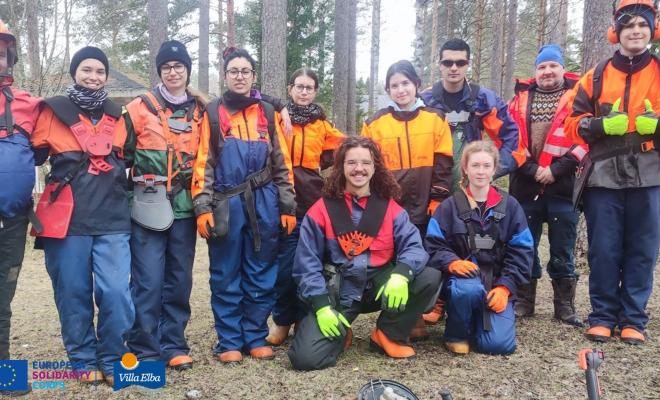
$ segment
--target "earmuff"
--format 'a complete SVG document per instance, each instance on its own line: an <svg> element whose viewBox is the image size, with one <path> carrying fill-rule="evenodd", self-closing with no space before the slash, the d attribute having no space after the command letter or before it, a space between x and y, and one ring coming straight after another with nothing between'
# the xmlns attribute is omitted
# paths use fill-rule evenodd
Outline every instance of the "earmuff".
<svg viewBox="0 0 660 400"><path fill-rule="evenodd" d="M607 32L607 39L609 43L614 44L619 43L619 38L615 27L616 23L615 20L617 8L617 0L612 0L612 7L613 25L609 26ZM657 14L657 1L652 4L656 11L655 20L655 28L651 38L651 40L660 40L660 20Z"/></svg>

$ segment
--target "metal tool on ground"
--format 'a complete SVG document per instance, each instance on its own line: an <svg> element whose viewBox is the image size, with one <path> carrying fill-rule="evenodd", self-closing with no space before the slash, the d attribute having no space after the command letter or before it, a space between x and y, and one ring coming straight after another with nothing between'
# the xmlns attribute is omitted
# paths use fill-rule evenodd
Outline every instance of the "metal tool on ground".
<svg viewBox="0 0 660 400"><path fill-rule="evenodd" d="M604 354L602 350L598 349L582 349L579 354L579 365L581 369L585 371L588 400L600 400L601 398L602 392L598 378L597 371L604 359Z"/></svg>
<svg viewBox="0 0 660 400"><path fill-rule="evenodd" d="M383 379L372 379L359 390L357 398L359 400L418 400L418 397L406 386L396 381Z"/></svg>

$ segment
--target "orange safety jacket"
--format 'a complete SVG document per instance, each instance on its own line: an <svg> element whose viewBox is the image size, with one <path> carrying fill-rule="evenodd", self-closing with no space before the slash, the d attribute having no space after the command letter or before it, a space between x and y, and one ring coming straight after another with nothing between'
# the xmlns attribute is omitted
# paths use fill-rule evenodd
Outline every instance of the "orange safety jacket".
<svg viewBox="0 0 660 400"><path fill-rule="evenodd" d="M589 144L589 157L594 163L587 182L588 187L601 187L615 189L660 186L660 159L658 152L659 132L652 135L639 135L636 131L636 117L645 112L645 99L649 100L656 113L660 113L660 60L648 51L631 59L616 51L613 57L586 73L572 91L569 101L570 115L566 118L565 127L568 137L578 144ZM601 117L610 113L613 103L621 98L620 111L628 114L629 123L627 133L622 136L605 135Z"/></svg>
<svg viewBox="0 0 660 400"><path fill-rule="evenodd" d="M571 199L574 177L577 166L588 150L587 144L577 145L564 132L564 122L569 113L568 102L570 95L570 90L577 82L580 77L576 74L568 72L564 76L564 88L569 88L560 99L538 160L534 158L529 150L530 144L530 116L533 98L533 94L537 88L535 79L517 80L515 87L516 94L509 104L509 113L518 127L520 136L520 148L524 151L526 159L524 164L517 170L512 173L510 183L510 193L520 201L528 201L543 193L552 196ZM539 166L550 168L556 181L550 185L542 185L536 181L534 177Z"/></svg>
<svg viewBox="0 0 660 400"><path fill-rule="evenodd" d="M318 119L305 125L292 124L293 131L291 136L285 136L287 148L291 157L294 177L294 187L296 192L297 216L301 219L310 207L320 198L323 181L320 171L333 165L334 151L341 143L345 137L343 133L334 127L331 123L324 119Z"/></svg>
<svg viewBox="0 0 660 400"><path fill-rule="evenodd" d="M103 157L103 162L107 163L111 168L105 171L94 171L90 159L81 164L85 152L81 147L70 128L58 119L50 107L45 106L39 115L31 140L35 149L49 149L51 171L49 176L52 181L59 182L69 173L73 173L73 178L70 183L75 204L67 235L95 235L121 233L130 233L130 216L126 191L127 184L126 169L123 157L123 150L127 136L123 116L114 122L111 153ZM94 135L99 135L103 127L102 119L95 126L85 113L79 112L80 123Z"/></svg>
<svg viewBox="0 0 660 400"><path fill-rule="evenodd" d="M403 194L400 202L409 215L412 222L417 225L426 224L428 218L427 211L430 200L440 201L450 196L453 164L452 137L450 129L442 111L427 107L422 107L411 112L397 111L390 107L380 110L365 122L362 131L362 135L370 138L380 145L385 165L394 175L402 189Z"/></svg>

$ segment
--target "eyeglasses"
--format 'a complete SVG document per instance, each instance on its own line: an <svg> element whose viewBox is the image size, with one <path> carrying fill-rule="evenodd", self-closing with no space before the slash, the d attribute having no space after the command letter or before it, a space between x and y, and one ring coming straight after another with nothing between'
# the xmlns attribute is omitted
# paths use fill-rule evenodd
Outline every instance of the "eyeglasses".
<svg viewBox="0 0 660 400"><path fill-rule="evenodd" d="M364 160L360 161L356 160L345 160L344 165L350 169L353 169L360 165L366 168L373 166L373 161L369 160Z"/></svg>
<svg viewBox="0 0 660 400"><path fill-rule="evenodd" d="M316 88L312 86L308 86L300 84L297 84L292 87L297 91L297 92L302 93L305 91L307 91L309 93L313 93L316 89Z"/></svg>
<svg viewBox="0 0 660 400"><path fill-rule="evenodd" d="M470 62L467 60L441 60L439 63L445 67L450 68L454 65L455 65L459 68L466 66Z"/></svg>
<svg viewBox="0 0 660 400"><path fill-rule="evenodd" d="M247 77L251 76L255 71L254 70L245 68L245 69L238 70L240 69L235 69L227 70L225 71L228 76L232 78L237 78L239 74L243 77Z"/></svg>
<svg viewBox="0 0 660 400"><path fill-rule="evenodd" d="M185 69L185 65L177 63L178 64L171 65L167 64L161 65L160 69L161 73L166 74L170 73L172 69L173 70L177 73L183 73Z"/></svg>

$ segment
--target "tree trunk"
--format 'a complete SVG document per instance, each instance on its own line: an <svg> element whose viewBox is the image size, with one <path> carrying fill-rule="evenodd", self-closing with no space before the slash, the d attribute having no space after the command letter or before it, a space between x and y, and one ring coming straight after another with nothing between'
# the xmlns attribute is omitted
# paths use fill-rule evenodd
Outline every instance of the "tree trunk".
<svg viewBox="0 0 660 400"><path fill-rule="evenodd" d="M501 96L502 94L502 64L504 49L503 41L504 29L504 17L505 13L501 11L505 9L505 0L493 0L493 8L495 11L493 14L493 23L492 27L493 45L491 60L490 83L490 88L497 94ZM496 11L500 9L500 13Z"/></svg>
<svg viewBox="0 0 660 400"><path fill-rule="evenodd" d="M375 88L378 83L378 78L380 34L380 0L374 0L372 6L372 29L371 52L371 58L369 88L369 115L373 114L375 110Z"/></svg>
<svg viewBox="0 0 660 400"><path fill-rule="evenodd" d="M454 34L454 0L445 0L446 17L445 22L445 36L447 40L453 38Z"/></svg>
<svg viewBox="0 0 660 400"><path fill-rule="evenodd" d="M480 83L481 78L483 41L484 29L484 17L486 4L486 0L478 0L477 5L477 14L475 38L475 47L473 52L472 79L475 83Z"/></svg>
<svg viewBox="0 0 660 400"><path fill-rule="evenodd" d="M552 2L549 16L550 20L550 42L558 45L565 50L567 43L568 19L568 0L553 0Z"/></svg>
<svg viewBox="0 0 660 400"><path fill-rule="evenodd" d="M415 5L416 14L415 27L414 54L414 65L421 77L423 78L425 74L424 52L425 46L425 16L426 0L416 0Z"/></svg>
<svg viewBox="0 0 660 400"><path fill-rule="evenodd" d="M41 73L39 51L39 31L38 14L39 2L36 0L31 1L26 1L25 5L26 9L27 44L29 71L29 75L32 85L36 85L40 79Z"/></svg>
<svg viewBox="0 0 660 400"><path fill-rule="evenodd" d="M22 46L21 33L17 28L20 25L19 20L22 19L22 16L17 15L18 9L17 11L18 5L16 1L8 0L9 13L9 17L7 21L8 27L14 36L15 38L15 47L20 59L22 57L21 50L22 52L21 44ZM24 62L18 62L13 69L14 81L22 81L25 77Z"/></svg>
<svg viewBox="0 0 660 400"><path fill-rule="evenodd" d="M149 44L149 56L150 64L149 74L151 86L156 86L160 80L159 75L156 70L156 64L155 59L161 44L167 40L168 12L166 1L156 0L148 0L147 5L148 22Z"/></svg>
<svg viewBox="0 0 660 400"><path fill-rule="evenodd" d="M584 2L584 15L589 17L583 19L582 58L582 74L595 66L598 62L611 56L616 48L616 45L611 45L607 40L607 27L611 25L611 2L608 0L590 0Z"/></svg>
<svg viewBox="0 0 660 400"><path fill-rule="evenodd" d="M227 46L232 47L236 46L235 37L236 28L235 23L234 4L234 0L227 0Z"/></svg>
<svg viewBox="0 0 660 400"><path fill-rule="evenodd" d="M223 93L224 73L224 62L222 57L225 46L224 34L223 25L223 15L224 11L223 6L223 0L218 0L218 53L218 95L221 95Z"/></svg>
<svg viewBox="0 0 660 400"><path fill-rule="evenodd" d="M262 30L261 87L263 92L283 99L286 98L286 44L287 0L267 0L262 3Z"/></svg>
<svg viewBox="0 0 660 400"><path fill-rule="evenodd" d="M347 112L349 61L349 43L350 37L348 28L349 24L349 2L354 0L335 0L335 21L334 40L335 44L334 61L333 96L333 120L339 130L345 132L347 131Z"/></svg>
<svg viewBox="0 0 660 400"><path fill-rule="evenodd" d="M503 86L503 97L506 101L511 98L513 94L514 84L515 84L513 75L515 66L515 54L517 31L517 24L518 0L509 0L508 9L508 16L507 14L508 21L506 25L507 33L506 58L505 71Z"/></svg>
<svg viewBox="0 0 660 400"><path fill-rule="evenodd" d="M209 0L199 0L199 48L198 53L199 57L198 64L198 89L204 93L209 93L209 12Z"/></svg>
<svg viewBox="0 0 660 400"><path fill-rule="evenodd" d="M537 40L537 48L540 49L545 43L546 30L547 20L548 15L546 10L547 6L547 0L539 0L539 15L538 19ZM586 1L585 3L590 2Z"/></svg>
<svg viewBox="0 0 660 400"><path fill-rule="evenodd" d="M347 84L348 89L347 98L347 133L351 135L357 135L357 95L356 90L357 86L356 81L356 54L357 32L357 0L349 0L349 59L348 80Z"/></svg>
<svg viewBox="0 0 660 400"><path fill-rule="evenodd" d="M432 7L432 23L431 44L431 48L430 73L430 82L434 83L436 79L436 72L439 59L437 52L438 52L438 36L439 26L438 28L439 20L439 0L433 0Z"/></svg>

